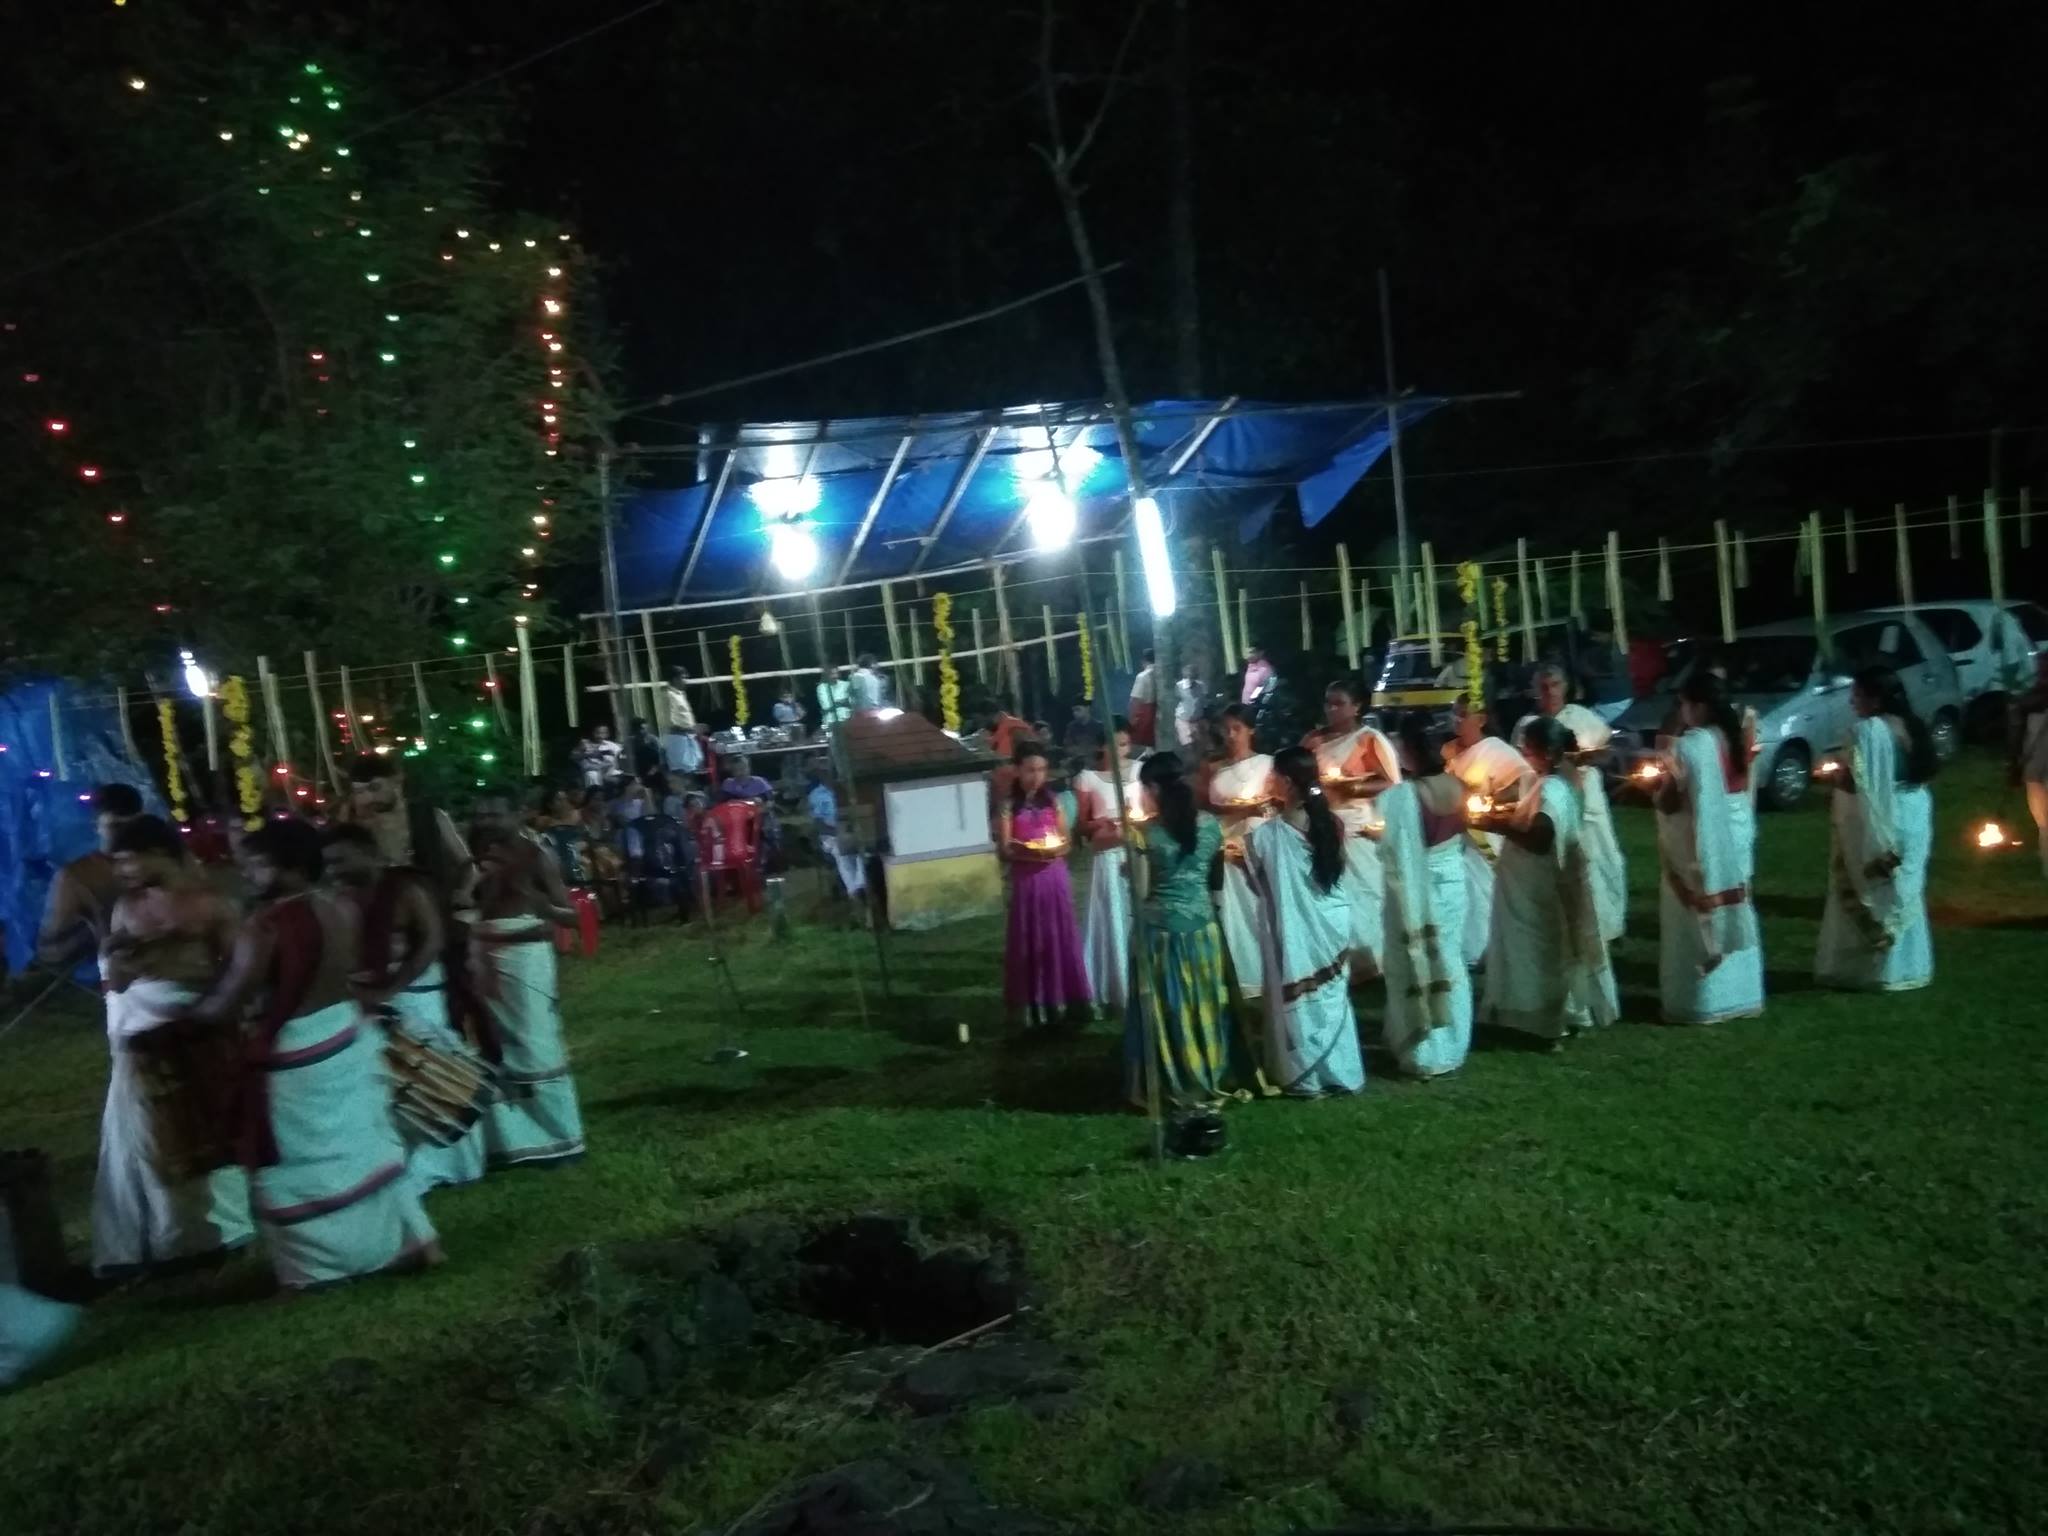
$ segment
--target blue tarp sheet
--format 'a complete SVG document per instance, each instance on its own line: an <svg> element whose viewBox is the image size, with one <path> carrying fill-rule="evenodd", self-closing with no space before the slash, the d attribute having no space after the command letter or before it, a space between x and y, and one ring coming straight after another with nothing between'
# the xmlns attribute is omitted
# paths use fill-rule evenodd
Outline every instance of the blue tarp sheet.
<svg viewBox="0 0 2048 1536"><path fill-rule="evenodd" d="M1020 520L1031 490L1052 472L1054 443L1078 507L1080 537L1113 532L1127 517L1127 479L1114 428L1098 406L1032 406L991 413L758 424L711 432L711 443L735 445L701 454L702 480L686 489L645 491L628 500L617 535L621 606L628 609L789 590L769 565L766 521L751 488L760 481L813 481L817 503L802 515L823 556L807 586L896 577L985 559L1029 544ZM1388 447L1386 408L1372 402L1280 407L1249 402L1164 401L1137 408L1135 428L1150 485L1173 527L1234 528L1243 543L1258 539L1276 513L1291 507L1309 528L1323 521ZM1444 403L1434 398L1409 398L1397 408L1404 431Z"/></svg>
<svg viewBox="0 0 2048 1536"><path fill-rule="evenodd" d="M128 756L114 708L79 703L76 691L64 683L33 679L0 694L0 808L0 926L4 926L7 969L15 974L31 962L48 889L57 869L95 847L94 815L89 802L92 789L100 783L125 782L137 786L147 810L162 816L167 811L148 771ZM50 696L56 693L64 736L64 766L61 778L51 740ZM81 973L89 979L93 968L88 964Z"/></svg>

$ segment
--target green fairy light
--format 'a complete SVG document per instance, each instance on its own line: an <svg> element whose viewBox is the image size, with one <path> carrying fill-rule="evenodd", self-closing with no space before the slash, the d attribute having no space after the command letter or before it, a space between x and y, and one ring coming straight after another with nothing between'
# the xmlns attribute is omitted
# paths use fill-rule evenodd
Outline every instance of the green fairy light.
<svg viewBox="0 0 2048 1536"><path fill-rule="evenodd" d="M320 76L323 72L322 68L318 63L312 62L308 62L303 67L304 73L310 76Z"/></svg>
<svg viewBox="0 0 2048 1536"><path fill-rule="evenodd" d="M495 763L497 756L495 752L491 751L485 751L479 755L479 760L485 764Z"/></svg>
<svg viewBox="0 0 2048 1536"><path fill-rule="evenodd" d="M323 83L320 87L321 93L325 96L331 96L335 94L336 88L331 84Z"/></svg>
<svg viewBox="0 0 2048 1536"><path fill-rule="evenodd" d="M372 284L380 283L381 279L381 274L373 271L365 274L366 281Z"/></svg>
<svg viewBox="0 0 2048 1536"><path fill-rule="evenodd" d="M401 316L397 313L386 313L384 318L387 323L395 324L400 322ZM410 441L406 446L411 446Z"/></svg>
<svg viewBox="0 0 2048 1536"><path fill-rule="evenodd" d="M417 439L409 437L402 440L403 447L408 450L412 450L417 448ZM423 483L424 476L418 476L414 478L414 484Z"/></svg>
<svg viewBox="0 0 2048 1536"><path fill-rule="evenodd" d="M437 557L440 564L445 567L453 566L456 561L456 556L451 552L443 551Z"/></svg>
<svg viewBox="0 0 2048 1536"><path fill-rule="evenodd" d="M426 484L427 477L424 472L412 472L409 476L410 482L417 487ZM406 444L408 448L415 446L413 440L408 440Z"/></svg>
<svg viewBox="0 0 2048 1536"><path fill-rule="evenodd" d="M342 102L338 99L330 99L325 104L326 108L331 111L339 111L342 107Z"/></svg>
<svg viewBox="0 0 2048 1536"><path fill-rule="evenodd" d="M338 157L345 158L349 157L351 153L350 149L346 147L339 147L335 152Z"/></svg>
<svg viewBox="0 0 2048 1536"><path fill-rule="evenodd" d="M466 635L456 634L451 637L451 645L458 650L466 648L468 641Z"/></svg>
<svg viewBox="0 0 2048 1536"><path fill-rule="evenodd" d="M289 125L281 125L278 129L279 137L289 140L294 139L296 135L296 129Z"/></svg>
<svg viewBox="0 0 2048 1536"><path fill-rule="evenodd" d="M380 362L387 365L394 364L398 359L398 355L394 352L386 351L379 354Z"/></svg>
<svg viewBox="0 0 2048 1536"><path fill-rule="evenodd" d="M457 605L468 605L471 601L470 597L464 595L462 596L457 596L454 600Z"/></svg>
<svg viewBox="0 0 2048 1536"><path fill-rule="evenodd" d="M482 715L471 716L467 722L468 728L474 731L481 731L487 729L488 723Z"/></svg>

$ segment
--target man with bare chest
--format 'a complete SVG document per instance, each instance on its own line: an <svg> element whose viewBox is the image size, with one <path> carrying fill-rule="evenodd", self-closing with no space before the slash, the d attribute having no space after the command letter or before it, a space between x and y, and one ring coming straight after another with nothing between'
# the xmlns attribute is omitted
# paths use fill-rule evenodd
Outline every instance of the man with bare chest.
<svg viewBox="0 0 2048 1536"><path fill-rule="evenodd" d="M49 966L67 966L93 952L105 937L112 909L121 892L112 854L112 842L119 830L143 813L141 795L129 784L110 783L99 786L93 796L98 848L64 865L51 885L37 941L37 960Z"/></svg>
<svg viewBox="0 0 2048 1536"><path fill-rule="evenodd" d="M439 1262L439 1241L406 1174L405 1149L392 1120L390 1081L383 1065L381 1034L364 1016L350 981L359 961L359 924L352 906L318 888L323 865L319 832L301 820L270 821L244 839L239 854L244 877L265 903L241 929L227 973L185 1015L196 1026L234 1020L254 1001L254 1021L246 1035L245 1086L238 1152L249 1175L251 1205L281 1284L290 1289L316 1286L379 1271Z"/></svg>
<svg viewBox="0 0 2048 1536"><path fill-rule="evenodd" d="M219 976L235 940L238 915L185 856L178 832L158 817L137 815L113 834L111 854L121 891L110 912L100 958L113 1063L103 1120L92 1220L93 1268L101 1276L129 1274L243 1245L252 1237L245 1177L235 1166L192 1173L196 1144L219 1135L219 1107L232 1082L223 1082L221 1052L209 1070L204 1056L151 1049L169 1037L158 1034Z"/></svg>

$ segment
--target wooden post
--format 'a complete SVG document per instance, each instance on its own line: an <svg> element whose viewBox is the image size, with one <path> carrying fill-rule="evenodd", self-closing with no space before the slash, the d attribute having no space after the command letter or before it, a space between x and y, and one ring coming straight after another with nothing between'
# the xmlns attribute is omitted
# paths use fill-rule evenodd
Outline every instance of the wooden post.
<svg viewBox="0 0 2048 1536"><path fill-rule="evenodd" d="M714 704L720 704L724 701L720 670L714 667L706 633L701 630L696 633L700 662L700 676L706 680L709 696Z"/></svg>
<svg viewBox="0 0 2048 1536"><path fill-rule="evenodd" d="M573 729L580 728L579 698L574 661L574 642L562 645L563 661L564 697L568 725Z"/></svg>
<svg viewBox="0 0 2048 1536"><path fill-rule="evenodd" d="M982 611L977 604L970 612L977 682L986 683L988 673L987 662L983 633L984 629Z"/></svg>
<svg viewBox="0 0 2048 1536"><path fill-rule="evenodd" d="M527 625L518 623L515 627L519 658L519 671L521 694L521 731L525 771L529 779L542 773L540 734L533 659Z"/></svg>
<svg viewBox="0 0 2048 1536"><path fill-rule="evenodd" d="M1812 533L1815 515L1810 513L1799 525L1795 553L1795 562L1793 570L1793 583L1795 596L1805 590L1807 577L1813 563Z"/></svg>
<svg viewBox="0 0 2048 1536"><path fill-rule="evenodd" d="M1246 589L1241 586L1237 589L1237 604L1236 633L1241 662L1248 663L1248 653L1251 645L1248 621L1248 594Z"/></svg>
<svg viewBox="0 0 2048 1536"><path fill-rule="evenodd" d="M1583 603L1581 562L1579 553L1575 548L1569 556L1568 607L1569 615L1574 624L1583 627L1585 618Z"/></svg>
<svg viewBox="0 0 2048 1536"><path fill-rule="evenodd" d="M1003 664L1009 678L1010 708L1023 709L1021 661L1016 650L1006 591L1006 572L1002 565L994 565L992 571L997 612L998 644L1003 654Z"/></svg>
<svg viewBox="0 0 2048 1536"><path fill-rule="evenodd" d="M349 668L344 665L339 668L339 686L342 708L355 750L359 753L368 752L371 748L365 737L354 702ZM209 767L218 767L210 759Z"/></svg>
<svg viewBox="0 0 2048 1536"><path fill-rule="evenodd" d="M500 733L508 737L512 734L509 713L504 701L502 685L498 676L493 651L487 648L484 652L486 676L494 714ZM634 674L638 673L638 663L628 647L628 660ZM638 680L636 675L633 681L637 687Z"/></svg>
<svg viewBox="0 0 2048 1536"><path fill-rule="evenodd" d="M1845 509L1842 516L1845 551L1845 569L1850 574L1856 574L1858 570L1858 556L1856 536L1856 527L1852 510Z"/></svg>
<svg viewBox="0 0 2048 1536"><path fill-rule="evenodd" d="M1432 667L1442 667L1442 641L1432 542L1425 540L1420 545L1421 560L1422 606L1427 626L1430 659Z"/></svg>
<svg viewBox="0 0 2048 1536"><path fill-rule="evenodd" d="M1750 584L1750 570L1745 533L1739 529L1734 532L1734 577L1736 586L1746 590Z"/></svg>
<svg viewBox="0 0 2048 1536"><path fill-rule="evenodd" d="M1817 511L1810 514L1809 535L1813 558L1812 568L1813 610L1817 636L1822 638L1824 651L1828 649L1825 641L1827 608L1826 572L1821 514Z"/></svg>
<svg viewBox="0 0 2048 1536"><path fill-rule="evenodd" d="M1606 582L1611 625L1614 643L1622 653L1626 654L1628 643L1624 596L1622 586L1619 536L1617 530L1609 530L1606 546Z"/></svg>
<svg viewBox="0 0 2048 1536"><path fill-rule="evenodd" d="M2022 549L2028 549L2032 547L2031 523L2032 525L2031 492L2030 488L2022 487L2019 493L2019 544Z"/></svg>
<svg viewBox="0 0 2048 1536"><path fill-rule="evenodd" d="M884 620L892 673L900 696L904 681L903 673L901 639L893 592L893 583L885 581L881 587Z"/></svg>
<svg viewBox="0 0 2048 1536"><path fill-rule="evenodd" d="M1658 540L1657 595L1659 601L1668 603L1673 600L1673 592L1670 562L1670 546L1668 538L1660 536Z"/></svg>
<svg viewBox="0 0 2048 1536"><path fill-rule="evenodd" d="M1356 628L1356 614L1352 586L1350 562L1346 546L1340 542L1336 548L1345 650L1348 670L1355 675L1360 668L1360 643Z"/></svg>
<svg viewBox="0 0 2048 1536"><path fill-rule="evenodd" d="M1961 558L1961 529L1958 496L1950 495L1947 499L1947 518L1951 559L1956 560Z"/></svg>
<svg viewBox="0 0 2048 1536"><path fill-rule="evenodd" d="M1124 552L1120 547L1113 551L1112 567L1116 606L1114 621L1123 662L1125 669L1135 671L1132 665L1132 652L1128 619L1127 583Z"/></svg>
<svg viewBox="0 0 2048 1536"><path fill-rule="evenodd" d="M1225 673L1234 673L1238 668L1238 647L1244 637L1240 634L1233 638L1231 613L1224 560L1220 548L1212 548L1212 566Z"/></svg>
<svg viewBox="0 0 2048 1536"><path fill-rule="evenodd" d="M1984 534L1986 549L1990 596L1993 603L2003 603L2005 595L2003 548L1997 493L1994 489L1986 488L1983 500Z"/></svg>
<svg viewBox="0 0 2048 1536"><path fill-rule="evenodd" d="M307 649L302 655L307 681L316 741L320 757L330 782L338 794L343 786L343 781L337 770L329 733L327 716L319 690L316 653Z"/></svg>
<svg viewBox="0 0 2048 1536"><path fill-rule="evenodd" d="M57 780L62 781L68 778L68 771L60 709L57 691L54 686L46 696L53 771ZM217 767L217 762L211 761L217 754L214 725L209 712L208 721L208 740L210 767Z"/></svg>
<svg viewBox="0 0 2048 1536"><path fill-rule="evenodd" d="M1897 502L1894 514L1896 569L1901 604L1909 609L1915 606L1914 584L1906 506Z"/></svg>
<svg viewBox="0 0 2048 1536"><path fill-rule="evenodd" d="M905 640L909 653L913 680L921 688L926 681L920 634L919 608L914 604L907 609L905 621L906 631Z"/></svg>
<svg viewBox="0 0 2048 1536"><path fill-rule="evenodd" d="M642 612L641 616L643 640L646 649L648 673L648 723L657 735L665 734L666 719L664 677L656 641L652 614Z"/></svg>
<svg viewBox="0 0 2048 1536"><path fill-rule="evenodd" d="M1534 562L1534 573L1539 607L1538 611L1540 623L1547 627L1552 621L1552 608L1546 561L1543 557L1537 557Z"/></svg>
<svg viewBox="0 0 2048 1536"><path fill-rule="evenodd" d="M1043 640L1046 658L1049 691L1056 696L1060 687L1058 658L1054 636L1054 622L1051 604L1042 604Z"/></svg>
<svg viewBox="0 0 2048 1536"><path fill-rule="evenodd" d="M1434 582L1433 572L1427 581L1422 570L1418 567L1411 572L1413 593L1412 613L1419 630L1433 630L1434 622L1432 618L1434 603L1430 590Z"/></svg>
<svg viewBox="0 0 2048 1536"><path fill-rule="evenodd" d="M1408 621L1409 605L1412 593L1409 584L1407 571L1404 565L1396 569L1389 579L1390 604L1394 639L1413 633L1413 628Z"/></svg>
<svg viewBox="0 0 2048 1536"><path fill-rule="evenodd" d="M1732 643L1735 638L1735 611L1733 573L1731 567L1729 531L1725 520L1717 519L1714 526L1715 536L1717 580L1723 643Z"/></svg>
<svg viewBox="0 0 2048 1536"><path fill-rule="evenodd" d="M1307 581L1303 580L1299 583L1299 602L1301 649L1305 657L1313 653L1313 634L1311 613Z"/></svg>
<svg viewBox="0 0 2048 1536"><path fill-rule="evenodd" d="M842 609L845 665L849 667L853 666L857 657L855 634L852 617L852 609Z"/></svg>
<svg viewBox="0 0 2048 1536"><path fill-rule="evenodd" d="M1375 618L1375 614L1372 601L1370 577L1360 579L1358 626L1360 638L1360 659L1369 652L1372 644Z"/></svg>
<svg viewBox="0 0 2048 1536"><path fill-rule="evenodd" d="M620 674L616 636L610 618L600 617L597 622L601 660L605 681L605 693L611 710L615 728L621 725L626 712L622 678Z"/></svg>
<svg viewBox="0 0 2048 1536"><path fill-rule="evenodd" d="M263 697L267 727L270 738L273 762L289 764L290 758L289 738L281 708L276 675L265 656L258 656L259 690Z"/></svg>
<svg viewBox="0 0 2048 1536"><path fill-rule="evenodd" d="M1538 658L1530 586L1531 571L1526 537L1518 537L1516 553L1519 615L1522 638L1523 661L1532 663Z"/></svg>

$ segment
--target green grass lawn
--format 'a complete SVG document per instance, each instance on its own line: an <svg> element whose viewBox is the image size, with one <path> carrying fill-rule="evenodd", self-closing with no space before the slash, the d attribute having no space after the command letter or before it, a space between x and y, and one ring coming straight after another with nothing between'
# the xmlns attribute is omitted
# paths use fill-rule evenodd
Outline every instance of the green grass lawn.
<svg viewBox="0 0 2048 1536"><path fill-rule="evenodd" d="M1983 859L1965 847L1967 822L2018 808L1988 762L1969 760L1938 781L1936 986L1916 995L1861 998L1809 989L1827 837L1822 807L1763 819L1760 881L1773 995L1764 1020L1690 1030L1630 1022L1553 1055L1481 1050L1457 1077L1425 1085L1380 1079L1353 1102L1256 1104L1231 1112L1232 1150L1211 1165L1149 1167L1142 1120L1121 1111L1113 1029L1048 1049L999 1045L999 928L986 922L893 941L896 1000L885 1001L867 936L813 927L778 945L762 920L732 944L752 1057L737 1068L704 1064L726 1003L700 934L608 932L600 959L566 967L564 997L593 1152L573 1170L507 1175L432 1199L452 1262L428 1278L376 1281L286 1303L239 1300L263 1265L242 1259L210 1283L133 1288L96 1306L66 1372L0 1401L0 1531L724 1530L782 1480L906 1438L900 1423L767 1418L757 1395L787 1382L716 1383L654 1413L614 1417L590 1389L542 1385L528 1361L555 1314L549 1271L576 1243L712 1227L754 1210L831 1213L878 1208L981 1220L1021 1234L1041 1297L1034 1321L1082 1362L1080 1406L1052 1420L992 1407L918 1434L969 1464L991 1498L1087 1531L1273 1532L1341 1524L1524 1520L1692 1532L1995 1531L2040 1527L2048 1494L2048 1282L2048 1080L2047 893L2030 852ZM79 1008L37 1019L0 1044L0 1140L53 1151L75 1251L81 1253L106 1050L95 1020ZM1632 1018L1655 1018L1655 867L1647 812L1620 811L1636 903L1616 961ZM1200 1454L1229 1472L1227 1497L1204 1512L1164 1517L1131 1507L1136 1478L1168 1452ZM680 1415L712 1438L706 1462L656 1488L635 1476L649 1443ZM1363 1385L1378 1405L1363 1437L1339 1431L1330 1396Z"/></svg>

